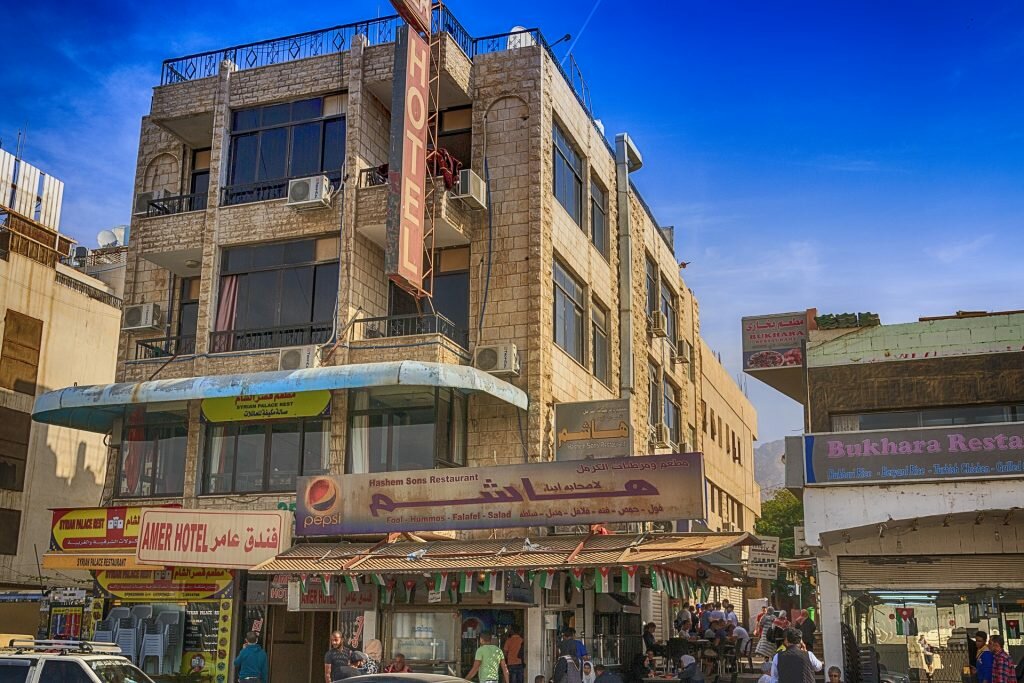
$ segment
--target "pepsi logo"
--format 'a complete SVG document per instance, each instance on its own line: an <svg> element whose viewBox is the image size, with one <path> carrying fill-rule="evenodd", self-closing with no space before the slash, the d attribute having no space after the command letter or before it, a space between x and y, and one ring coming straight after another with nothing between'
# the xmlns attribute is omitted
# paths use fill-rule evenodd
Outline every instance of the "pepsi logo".
<svg viewBox="0 0 1024 683"><path fill-rule="evenodd" d="M339 497L339 492L336 482L332 479L328 477L321 477L313 480L307 488L305 495L307 508L311 511L317 513L326 513L332 510L337 502Z"/></svg>

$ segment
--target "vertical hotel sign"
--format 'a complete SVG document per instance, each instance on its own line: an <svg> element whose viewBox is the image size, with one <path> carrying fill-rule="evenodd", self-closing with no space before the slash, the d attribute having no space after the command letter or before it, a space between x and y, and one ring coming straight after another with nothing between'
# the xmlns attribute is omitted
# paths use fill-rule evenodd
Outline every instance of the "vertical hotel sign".
<svg viewBox="0 0 1024 683"><path fill-rule="evenodd" d="M430 67L428 42L419 32L430 35L430 0L393 1L398 12L409 22L400 28L396 40L394 62L394 81L389 161L389 186L386 236L385 270L389 278L406 291L415 294L423 293L423 248L425 205L427 124L429 112L428 85Z"/></svg>

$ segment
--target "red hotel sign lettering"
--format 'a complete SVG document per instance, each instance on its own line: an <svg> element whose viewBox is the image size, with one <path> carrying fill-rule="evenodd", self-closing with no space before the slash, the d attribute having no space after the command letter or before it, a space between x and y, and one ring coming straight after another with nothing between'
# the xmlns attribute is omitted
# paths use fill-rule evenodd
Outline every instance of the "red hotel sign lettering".
<svg viewBox="0 0 1024 683"><path fill-rule="evenodd" d="M431 25L431 14L432 4L431 0L392 0L392 4L400 16L415 27L419 32L429 33Z"/></svg>
<svg viewBox="0 0 1024 683"><path fill-rule="evenodd" d="M429 50L427 42L407 25L399 29L395 50L393 108L389 162L389 187L385 268L388 277L399 286L413 294L422 293L426 167L425 156L427 136L428 104Z"/></svg>

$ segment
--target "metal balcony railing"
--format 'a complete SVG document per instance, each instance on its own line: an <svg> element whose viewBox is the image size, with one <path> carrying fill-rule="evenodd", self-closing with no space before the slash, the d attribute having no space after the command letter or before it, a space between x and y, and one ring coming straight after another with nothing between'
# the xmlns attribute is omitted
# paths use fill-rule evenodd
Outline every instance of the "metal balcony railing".
<svg viewBox="0 0 1024 683"><path fill-rule="evenodd" d="M371 167L362 169L359 173L358 184L358 188L374 187L388 184L388 180L387 175L382 172L382 167Z"/></svg>
<svg viewBox="0 0 1024 683"><path fill-rule="evenodd" d="M90 298L115 308L122 309L122 299L114 295L85 283L58 271L55 275L55 282L60 285L82 293Z"/></svg>
<svg viewBox="0 0 1024 683"><path fill-rule="evenodd" d="M294 178L284 178L256 183L230 185L223 188L221 192L221 206L227 206L287 198L289 182ZM321 174L327 176L334 188L339 187L341 182L341 170L330 172L325 172ZM309 175L304 175L296 177L309 177Z"/></svg>
<svg viewBox="0 0 1024 683"><path fill-rule="evenodd" d="M136 341L136 360L145 360L190 355L195 354L196 340L196 335L177 335L179 336L144 339Z"/></svg>
<svg viewBox="0 0 1024 683"><path fill-rule="evenodd" d="M333 325L329 322L312 323L256 329L217 331L210 334L210 353L221 353L235 351L247 351L326 343L332 337Z"/></svg>
<svg viewBox="0 0 1024 683"><path fill-rule="evenodd" d="M464 349L468 349L468 331L459 329L451 320L438 313L422 314L423 315L412 314L358 319L355 324L362 327L363 338L368 339L407 336L425 334L439 334L447 338Z"/></svg>
<svg viewBox="0 0 1024 683"><path fill-rule="evenodd" d="M195 211L206 210L208 202L208 194L203 192L156 199L149 202L147 209L147 217L152 217L177 214Z"/></svg>

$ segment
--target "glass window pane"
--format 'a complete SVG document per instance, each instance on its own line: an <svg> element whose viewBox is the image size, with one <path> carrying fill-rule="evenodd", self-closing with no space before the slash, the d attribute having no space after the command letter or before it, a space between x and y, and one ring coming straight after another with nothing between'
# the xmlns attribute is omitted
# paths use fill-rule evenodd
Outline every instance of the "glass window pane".
<svg viewBox="0 0 1024 683"><path fill-rule="evenodd" d="M322 474L328 472L328 455L329 451L325 442L326 438L329 433L328 424L323 420L305 420L304 427L302 475Z"/></svg>
<svg viewBox="0 0 1024 683"><path fill-rule="evenodd" d="M291 268L281 271L280 310L279 325L305 324L311 322L311 318L313 302L313 266L308 266L297 268Z"/></svg>
<svg viewBox="0 0 1024 683"><path fill-rule="evenodd" d="M324 137L322 170L328 172L341 170L345 156L346 122L344 118L327 121L324 125Z"/></svg>
<svg viewBox="0 0 1024 683"><path fill-rule="evenodd" d="M316 266L315 270L313 307L312 322L328 322L333 319L338 296L339 278L339 264L335 262Z"/></svg>
<svg viewBox="0 0 1024 683"><path fill-rule="evenodd" d="M391 414L391 471L397 471L415 469L430 469L434 467L434 438L435 434L434 409L430 408L417 408L405 411L396 411Z"/></svg>
<svg viewBox="0 0 1024 683"><path fill-rule="evenodd" d="M270 466L267 490L274 491L286 491L295 489L295 478L298 473L301 439L301 424L297 422L285 422L271 424Z"/></svg>
<svg viewBox="0 0 1024 683"><path fill-rule="evenodd" d="M321 134L322 124L318 122L296 125L291 129L292 137L292 142L289 177L293 177L313 175L321 171Z"/></svg>
<svg viewBox="0 0 1024 683"><path fill-rule="evenodd" d="M233 185L254 183L256 176L258 135L254 133L245 135L233 136L231 143L231 165L229 175L229 184Z"/></svg>
<svg viewBox="0 0 1024 683"><path fill-rule="evenodd" d="M257 128L259 124L259 108L251 108L247 109L237 110L233 113L232 132L239 132L251 130Z"/></svg>
<svg viewBox="0 0 1024 683"><path fill-rule="evenodd" d="M296 101L292 103L291 121L301 121L320 117L322 110L322 98L317 98Z"/></svg>
<svg viewBox="0 0 1024 683"><path fill-rule="evenodd" d="M286 123L290 120L291 103L284 103L282 104L270 105L262 108L262 114L261 127L266 127Z"/></svg>
<svg viewBox="0 0 1024 683"><path fill-rule="evenodd" d="M257 181L275 180L286 177L286 169L288 134L288 128L275 128L277 129L266 130L260 133L260 146L256 177Z"/></svg>
<svg viewBox="0 0 1024 683"><path fill-rule="evenodd" d="M154 443L149 439L149 435L144 427L128 427L121 445L121 459L119 491L122 496L146 496L151 495L151 482L146 472L151 472L155 449Z"/></svg>
<svg viewBox="0 0 1024 683"><path fill-rule="evenodd" d="M160 429L157 447L157 459L153 487L155 495L168 494L182 494L184 487L184 481L185 461L187 449L187 428L184 424Z"/></svg>
<svg viewBox="0 0 1024 683"><path fill-rule="evenodd" d="M347 472L360 474L365 473L376 473L388 471L388 461L387 457L388 439L387 419L385 415L378 414L352 416L349 433L349 442Z"/></svg>
<svg viewBox="0 0 1024 683"><path fill-rule="evenodd" d="M437 439L436 444L437 461L451 462L450 450L451 442L451 411L450 394L446 389L439 392L437 404L436 423L437 427L436 432Z"/></svg>
<svg viewBox="0 0 1024 683"><path fill-rule="evenodd" d="M864 414L860 416L860 430L894 429L903 428L919 427L921 415L918 411L905 411L901 412L879 413Z"/></svg>
<svg viewBox="0 0 1024 683"><path fill-rule="evenodd" d="M198 302L190 302L188 303L182 303L180 307L179 314L178 334L188 336L196 336L198 315Z"/></svg>
<svg viewBox="0 0 1024 683"><path fill-rule="evenodd" d="M251 267L254 269L259 269L277 266L281 265L285 263L285 257L286 243L262 243L250 247L251 255Z"/></svg>
<svg viewBox="0 0 1024 683"><path fill-rule="evenodd" d="M242 425L238 429L235 482L234 490L238 492L255 491L262 490L264 483L263 476L266 442L266 426L258 425Z"/></svg>
<svg viewBox="0 0 1024 683"><path fill-rule="evenodd" d="M260 329L277 326L277 301L279 297L279 271L264 271L238 276L237 308L235 329L242 330Z"/></svg>
<svg viewBox="0 0 1024 683"><path fill-rule="evenodd" d="M453 322L458 330L463 331L469 329L469 272L463 272L444 275L435 275L434 282L433 302L436 311Z"/></svg>
<svg viewBox="0 0 1024 683"><path fill-rule="evenodd" d="M452 449L451 462L460 465L466 465L466 437L467 405L466 398L457 391L453 391L452 419Z"/></svg>
<svg viewBox="0 0 1024 683"><path fill-rule="evenodd" d="M203 492L209 494L231 492L234 467L234 457L236 428L232 426L220 425L208 425L207 432L204 473Z"/></svg>
<svg viewBox="0 0 1024 683"><path fill-rule="evenodd" d="M308 263L316 260L316 250L317 240L300 240L283 243L279 246L283 249L282 262L286 264L291 264Z"/></svg>
<svg viewBox="0 0 1024 683"><path fill-rule="evenodd" d="M222 257L222 274L226 274L244 272L250 269L252 264L252 247L234 247L236 248L224 249Z"/></svg>

